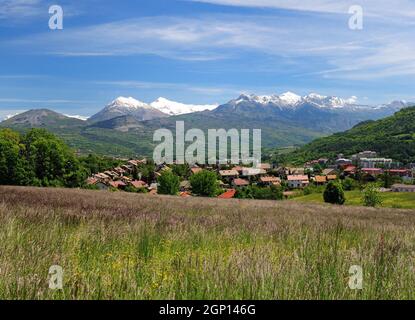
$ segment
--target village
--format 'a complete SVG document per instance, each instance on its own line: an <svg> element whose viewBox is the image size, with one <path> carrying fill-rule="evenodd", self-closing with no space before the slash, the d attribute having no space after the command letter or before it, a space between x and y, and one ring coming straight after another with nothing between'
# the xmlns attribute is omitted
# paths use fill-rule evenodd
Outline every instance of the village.
<svg viewBox="0 0 415 320"><path fill-rule="evenodd" d="M224 199L234 198L238 191L251 186L256 186L264 188L274 186L282 189L284 198L291 198L303 190L311 186L323 186L331 181L342 180L348 178L356 181L371 182L376 182L379 177L387 175L393 183L387 188L379 188L383 192L415 192L414 178L415 174L415 163L405 166L391 159L378 157L377 153L372 151L364 151L346 158L343 154L339 154L336 159L322 158L307 162L301 167L292 167L278 166L277 164L263 163L254 168L250 167L223 165L194 165L189 167L188 173L181 178L179 196L185 197L193 196L189 176L196 174L204 170L216 172L221 193L218 197ZM154 171L150 178L143 178L140 167L147 164L147 159L126 160L125 164L107 171L94 174L87 181L87 186L102 190L119 190L146 193L153 195L158 193L158 179L164 171L171 170L172 165L154 165Z"/></svg>

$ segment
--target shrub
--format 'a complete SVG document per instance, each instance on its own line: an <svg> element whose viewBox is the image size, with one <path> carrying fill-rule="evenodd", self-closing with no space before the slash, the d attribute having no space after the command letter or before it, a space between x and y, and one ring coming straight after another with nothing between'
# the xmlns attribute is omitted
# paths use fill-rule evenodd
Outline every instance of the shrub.
<svg viewBox="0 0 415 320"><path fill-rule="evenodd" d="M342 186L345 191L350 191L354 190L357 186L357 184L355 180L349 177L346 177L342 182Z"/></svg>
<svg viewBox="0 0 415 320"><path fill-rule="evenodd" d="M218 182L217 180L217 176L214 172L203 170L195 174L190 177L190 181L192 189L192 193L201 196L212 197L216 196L219 192Z"/></svg>
<svg viewBox="0 0 415 320"><path fill-rule="evenodd" d="M331 181L332 182L329 182L323 194L324 200L327 203L342 205L345 203L345 195L342 187L339 183Z"/></svg>
<svg viewBox="0 0 415 320"><path fill-rule="evenodd" d="M243 189L238 190L237 195L236 193L236 198L243 199L248 199L269 200L282 200L283 197L283 193L282 188L276 186L266 187L260 187L253 185L254 186L249 186Z"/></svg>
<svg viewBox="0 0 415 320"><path fill-rule="evenodd" d="M375 207L380 206L383 202L383 200L381 194L377 188L375 184L370 184L364 189L363 196L363 204L366 206L371 207Z"/></svg>
<svg viewBox="0 0 415 320"><path fill-rule="evenodd" d="M180 185L180 180L178 176L173 173L169 170L166 171L162 173L162 174L158 179L158 181L159 185L157 191L159 194L170 195L177 195L179 191Z"/></svg>

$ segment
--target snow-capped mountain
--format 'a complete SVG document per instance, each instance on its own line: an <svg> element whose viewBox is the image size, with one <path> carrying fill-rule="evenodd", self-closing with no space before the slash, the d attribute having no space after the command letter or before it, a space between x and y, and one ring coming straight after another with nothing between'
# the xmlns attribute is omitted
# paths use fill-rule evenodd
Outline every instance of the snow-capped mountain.
<svg viewBox="0 0 415 320"><path fill-rule="evenodd" d="M145 103L135 99L131 97L128 98L124 97L119 97L113 101L109 104L102 110L96 114L89 118L89 122L98 122L107 120L123 116L129 116L139 121L149 120L169 116L164 113L153 107Z"/></svg>
<svg viewBox="0 0 415 320"><path fill-rule="evenodd" d="M149 105L155 108L164 113L172 116L175 115L179 115L203 111L208 110L210 111L216 109L219 105L201 105L185 104L169 100L165 98L161 97L156 100Z"/></svg>
<svg viewBox="0 0 415 320"><path fill-rule="evenodd" d="M249 95L243 94L236 99L231 101L234 105L248 102L260 104L265 105L273 105L277 107L284 108L295 108L302 105L306 103L311 104L317 107L322 108L341 108L355 106L357 101L357 97L351 97L347 99L343 99L338 97L332 96L325 96L314 93L305 96L301 96L291 92L287 92L280 95L259 96L251 94Z"/></svg>
<svg viewBox="0 0 415 320"><path fill-rule="evenodd" d="M308 128L323 132L335 132L349 129L360 122L368 120L375 120L389 116L402 108L415 104L402 101L384 105L374 106L359 104L356 97L344 98L332 96L326 96L315 93L312 93L305 96L300 96L291 92L287 92L280 95L261 96L250 94L251 95L243 94L227 103L220 106L212 112L218 117L225 117L240 118L240 121L254 120L260 123L282 121L288 123L293 123L302 128Z"/></svg>
<svg viewBox="0 0 415 320"><path fill-rule="evenodd" d="M310 105L322 109L350 111L371 111L383 109L383 110L387 109L396 111L409 106L415 105L415 103L404 101L394 101L388 104L374 105L359 104L356 95L349 98L342 98L334 96L326 96L315 93L311 93L305 96L301 96L291 92L287 92L280 95L266 95L242 94L237 98L227 103L235 106L252 103L253 104L265 106L276 107L280 109L295 109L300 108L305 105Z"/></svg>

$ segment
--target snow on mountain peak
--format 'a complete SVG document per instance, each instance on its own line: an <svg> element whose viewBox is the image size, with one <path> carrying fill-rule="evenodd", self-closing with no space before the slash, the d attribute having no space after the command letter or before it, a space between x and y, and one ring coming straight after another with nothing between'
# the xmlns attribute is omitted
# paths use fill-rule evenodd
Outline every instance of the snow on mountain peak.
<svg viewBox="0 0 415 320"><path fill-rule="evenodd" d="M150 106L160 111L169 115L178 115L204 111L207 110L212 110L218 107L218 104L212 105L201 105L185 104L169 100L165 98L161 97L156 100L150 104Z"/></svg>
<svg viewBox="0 0 415 320"><path fill-rule="evenodd" d="M119 108L119 107L136 109L141 108L149 108L151 107L147 104L131 97L118 97L118 98L111 102L108 106L109 107Z"/></svg>
<svg viewBox="0 0 415 320"><path fill-rule="evenodd" d="M294 93L288 91L278 96L279 99L290 104L296 104L302 101L302 97Z"/></svg>

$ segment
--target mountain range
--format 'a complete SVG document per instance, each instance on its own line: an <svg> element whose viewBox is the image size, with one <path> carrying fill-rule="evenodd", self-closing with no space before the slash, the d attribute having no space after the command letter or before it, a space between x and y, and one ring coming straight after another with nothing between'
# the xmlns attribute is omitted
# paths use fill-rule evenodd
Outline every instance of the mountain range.
<svg viewBox="0 0 415 320"><path fill-rule="evenodd" d="M171 129L174 133L176 121L184 121L186 129L197 128L206 131L210 128L262 129L262 141L264 147L301 146L316 138L349 129L362 121L375 120L389 116L401 109L414 104L403 101L396 101L389 104L373 106L357 104L355 97L344 99L332 96L324 96L317 94L301 96L289 92L279 95L261 96L244 94L222 105L198 105L178 103L161 97L150 104L131 98L120 97L111 102L100 111L84 121L78 116L66 116L47 109L31 110L10 118L0 123L0 127L9 127L20 130L36 127L45 128L60 136L69 144L83 153L91 152L119 156L150 155L154 146L152 135L155 130L161 128Z"/></svg>

